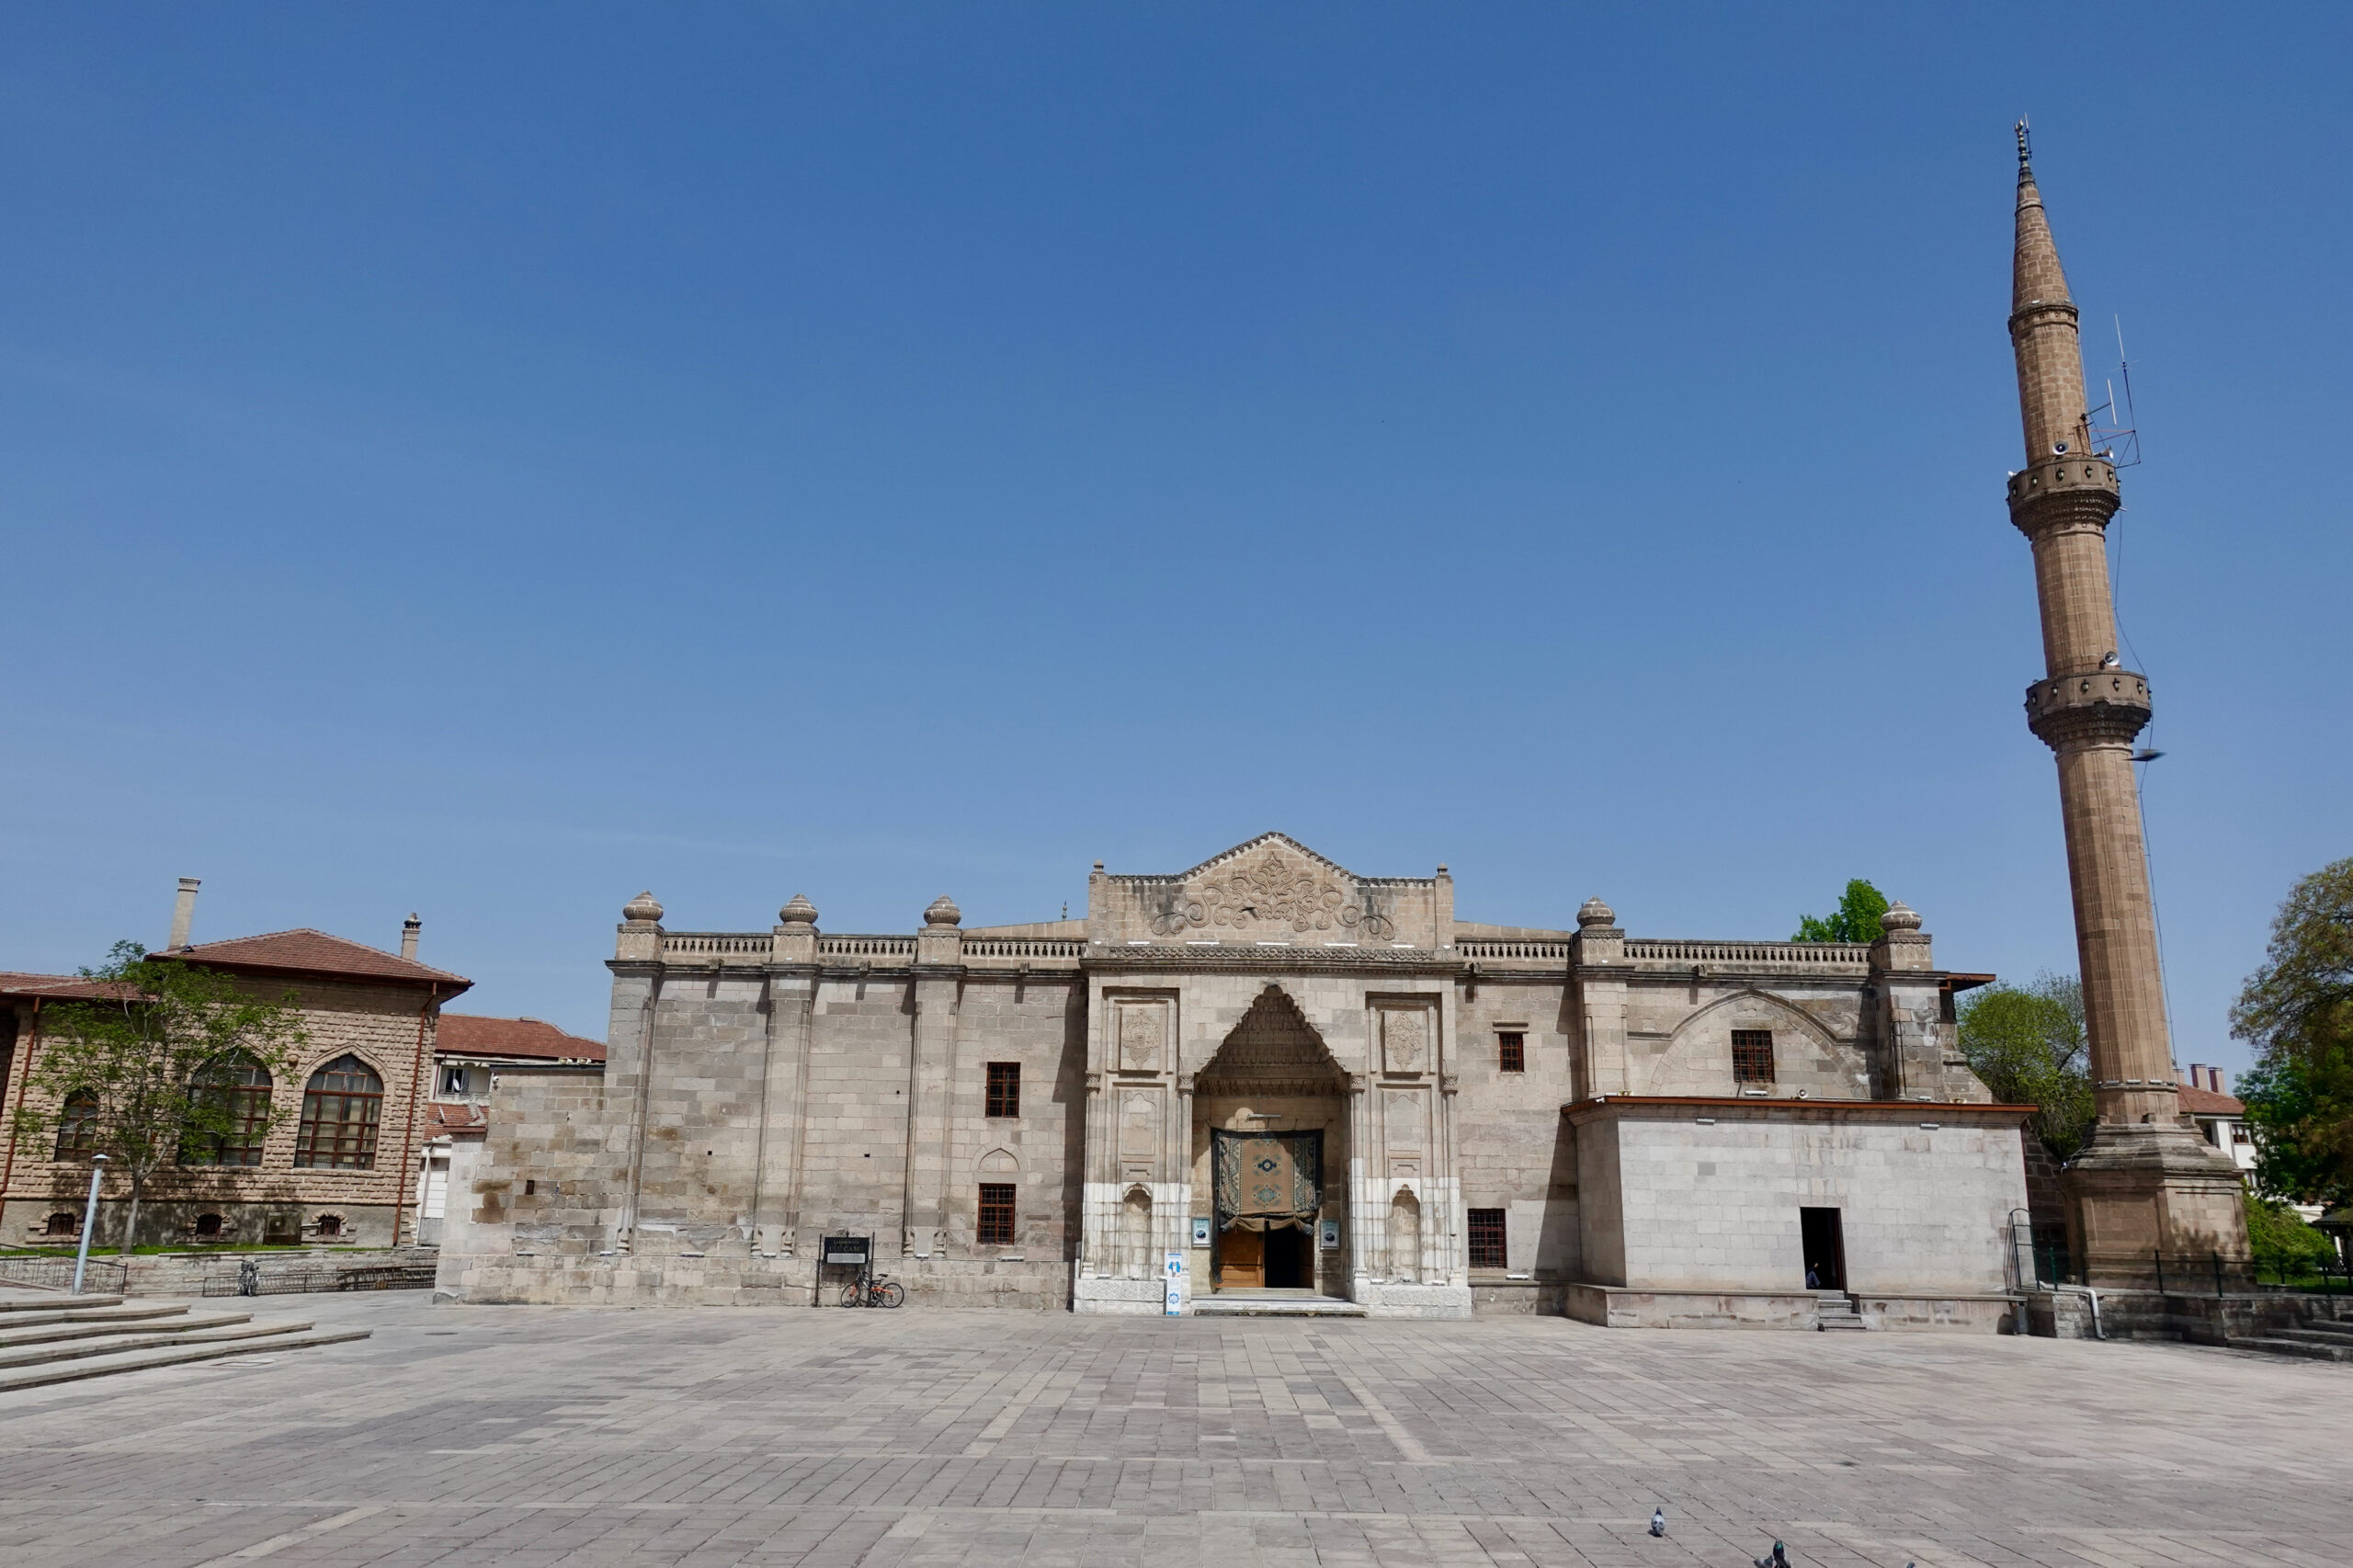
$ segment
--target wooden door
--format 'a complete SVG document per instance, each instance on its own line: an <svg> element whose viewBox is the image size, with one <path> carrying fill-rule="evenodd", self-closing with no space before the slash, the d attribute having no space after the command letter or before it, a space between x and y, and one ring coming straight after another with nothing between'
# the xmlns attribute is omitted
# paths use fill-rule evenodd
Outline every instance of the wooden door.
<svg viewBox="0 0 2353 1568"><path fill-rule="evenodd" d="M1265 1281L1264 1234L1258 1232L1236 1229L1223 1233L1219 1238L1217 1284L1219 1288L1263 1288Z"/></svg>

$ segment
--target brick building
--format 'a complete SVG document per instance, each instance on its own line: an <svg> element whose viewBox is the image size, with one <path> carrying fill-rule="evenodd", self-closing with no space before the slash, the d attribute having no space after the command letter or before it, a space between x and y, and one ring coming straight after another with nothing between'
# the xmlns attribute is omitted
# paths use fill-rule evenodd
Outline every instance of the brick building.
<svg viewBox="0 0 2353 1568"><path fill-rule="evenodd" d="M338 1241L381 1246L414 1231L408 1172L420 1140L420 1080L432 1061L439 1007L472 982L415 960L415 918L404 932L406 957L315 930L301 929L200 944L187 941L196 885L185 880L170 943L154 955L222 971L256 994L274 999L292 992L309 1039L292 1074L244 1085L256 1107L298 1096L293 1114L244 1145L231 1144L221 1163L165 1165L141 1207L138 1244ZM91 1165L70 1128L34 1138L18 1134L10 1120L0 1154L0 1241L17 1245L72 1239L78 1232ZM72 977L0 974L0 1115L29 1101L47 1116L58 1108L28 1085L52 1007L91 995L89 983ZM97 1241L119 1245L119 1215L126 1208L110 1179L101 1202Z"/></svg>
<svg viewBox="0 0 2353 1568"><path fill-rule="evenodd" d="M816 1300L821 1236L868 1235L886 1268L919 1298L1117 1312L1163 1312L1172 1257L1180 1310L1211 1312L1315 1296L1376 1315L1451 1317L1479 1310L1564 1312L1597 1322L1812 1324L1852 1308L1884 1326L1991 1327L2017 1275L2010 1218L2026 1206L2020 1108L1997 1106L1956 1055L1952 994L1984 978L1939 971L1917 915L1897 905L1875 944L1629 939L1597 899L1577 911L1574 928L1520 929L1457 919L1451 876L1365 877L1271 833L1175 874L1093 873L1084 918L968 930L944 897L911 934L831 934L797 895L770 932L674 932L649 894L626 906L614 956L608 1065L501 1079L479 1153L460 1155L440 1285L468 1301L718 1303Z"/></svg>

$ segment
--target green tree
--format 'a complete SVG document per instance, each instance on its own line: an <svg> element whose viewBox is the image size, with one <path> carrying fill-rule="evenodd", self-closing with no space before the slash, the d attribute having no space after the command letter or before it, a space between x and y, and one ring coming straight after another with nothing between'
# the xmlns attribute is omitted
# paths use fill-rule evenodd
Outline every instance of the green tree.
<svg viewBox="0 0 2353 1568"><path fill-rule="evenodd" d="M2283 1198L2339 1205L2353 1201L2353 857L2327 865L2296 883L2274 920L2266 960L2246 983L2232 1014L2233 1034L2255 1047L2256 1065L2239 1085L2257 1143L2257 1180L2266 1191Z"/></svg>
<svg viewBox="0 0 2353 1568"><path fill-rule="evenodd" d="M2327 1235L2313 1226L2283 1201L2261 1198L2251 1192L2244 1196L2251 1252L2261 1267L2277 1270L2282 1278L2293 1279L2336 1261L2336 1248Z"/></svg>
<svg viewBox="0 0 2353 1568"><path fill-rule="evenodd" d="M2054 1159L2063 1163L2077 1153L2089 1135L2096 1115L2080 983L2075 976L2040 973L2026 986L1994 984L1966 994L1959 1010L1959 1044L1969 1064L1999 1102L2038 1106L2032 1127Z"/></svg>
<svg viewBox="0 0 2353 1568"><path fill-rule="evenodd" d="M108 1156L109 1172L130 1179L130 1207L121 1246L127 1254L134 1244L140 1207L158 1169L176 1158L192 1165L218 1163L223 1149L244 1147L290 1115L289 1096L274 1096L266 1105L240 1082L240 1067L256 1066L276 1077L290 1074L307 1038L291 991L277 1003L247 995L228 976L183 962L152 959L136 942L117 943L106 966L79 971L106 988L106 999L61 1005L44 1015L44 1039L27 1082L50 1106L21 1105L14 1117L18 1134L35 1139L71 1131L76 1148Z"/></svg>
<svg viewBox="0 0 2353 1568"><path fill-rule="evenodd" d="M1792 941L1814 943L1843 942L1869 943L1877 941L1882 935L1881 920L1890 906L1890 900L1868 881L1858 879L1848 881L1835 913L1826 919L1803 914Z"/></svg>

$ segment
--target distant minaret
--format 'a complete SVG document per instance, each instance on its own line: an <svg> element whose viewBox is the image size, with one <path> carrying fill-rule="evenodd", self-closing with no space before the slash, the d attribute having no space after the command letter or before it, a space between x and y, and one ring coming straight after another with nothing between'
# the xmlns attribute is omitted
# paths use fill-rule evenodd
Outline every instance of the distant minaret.
<svg viewBox="0 0 2353 1568"><path fill-rule="evenodd" d="M2011 334L2017 364L2028 466L2008 481L2010 517L2033 547L2047 674L2027 692L2028 723L2056 756L2098 1122L2090 1146L2069 1166L2072 1246L2099 1284L2147 1282L2154 1252L2244 1258L2247 1255L2236 1171L2181 1120L2131 744L2153 712L2146 678L2122 667L2118 653L2104 530L2121 501L2111 458L2094 448L2080 359L2078 322L2030 165L2026 122L2018 125L2018 162Z"/></svg>

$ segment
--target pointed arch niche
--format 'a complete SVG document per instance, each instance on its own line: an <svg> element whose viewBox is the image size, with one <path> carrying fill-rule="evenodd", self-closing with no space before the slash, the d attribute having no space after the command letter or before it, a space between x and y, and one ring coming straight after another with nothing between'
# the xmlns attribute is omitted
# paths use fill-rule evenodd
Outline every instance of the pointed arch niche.
<svg viewBox="0 0 2353 1568"><path fill-rule="evenodd" d="M1733 1031L1765 1031L1770 1034L1774 1066L1770 1097L1793 1097L1802 1089L1810 1098L1855 1099L1870 1097L1871 1083L1867 1051L1854 1039L1840 1039L1823 1019L1790 1001L1754 988L1743 988L1700 1007L1680 1022L1640 1093L1665 1096L1732 1096L1739 1091L1733 1065Z"/></svg>
<svg viewBox="0 0 2353 1568"><path fill-rule="evenodd" d="M1320 1221L1337 1221L1345 1237L1347 1177L1350 1154L1348 1082L1322 1039L1289 994L1272 983L1263 990L1194 1078L1190 1187L1211 1218L1211 1259L1207 1279L1211 1290L1312 1289L1335 1297L1347 1295L1347 1266L1345 1250L1324 1251L1319 1244ZM1296 1198L1273 1200L1293 1212L1275 1215L1227 1213L1229 1207L1252 1208L1230 1173L1221 1198L1219 1162L1246 1145L1243 1135L1263 1135L1283 1142L1279 1163L1290 1168L1302 1158L1315 1164L1315 1211L1300 1213Z"/></svg>

